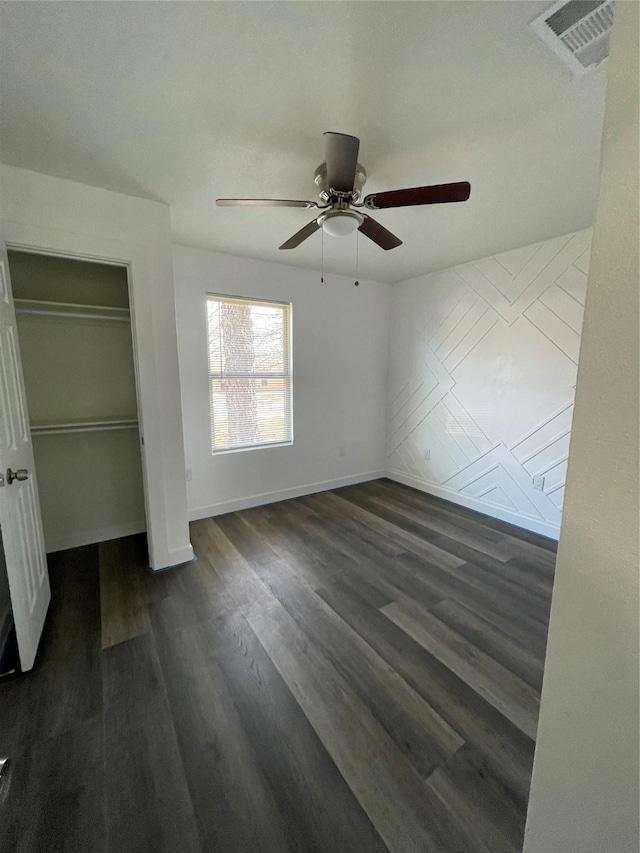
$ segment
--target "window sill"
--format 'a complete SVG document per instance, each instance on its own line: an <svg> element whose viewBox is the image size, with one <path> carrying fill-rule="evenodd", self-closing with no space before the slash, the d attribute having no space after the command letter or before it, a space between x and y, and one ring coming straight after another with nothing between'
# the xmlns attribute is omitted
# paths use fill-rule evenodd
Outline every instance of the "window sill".
<svg viewBox="0 0 640 853"><path fill-rule="evenodd" d="M214 458L224 455L241 453L258 450L284 448L292 446L294 442L291 439L291 441L263 444L227 449L215 450L211 452L211 457Z"/></svg>

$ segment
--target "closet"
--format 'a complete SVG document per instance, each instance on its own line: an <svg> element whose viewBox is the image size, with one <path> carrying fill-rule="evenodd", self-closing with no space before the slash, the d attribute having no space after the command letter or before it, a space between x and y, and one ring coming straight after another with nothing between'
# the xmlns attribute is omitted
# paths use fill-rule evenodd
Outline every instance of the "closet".
<svg viewBox="0 0 640 853"><path fill-rule="evenodd" d="M50 552L140 532L146 528L127 271L125 267L10 250L9 261L43 521L46 551Z"/></svg>

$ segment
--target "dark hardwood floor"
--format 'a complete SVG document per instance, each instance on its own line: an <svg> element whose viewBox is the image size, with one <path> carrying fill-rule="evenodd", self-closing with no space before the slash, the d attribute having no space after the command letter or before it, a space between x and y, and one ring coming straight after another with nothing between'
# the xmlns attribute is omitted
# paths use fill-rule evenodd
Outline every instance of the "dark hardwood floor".
<svg viewBox="0 0 640 853"><path fill-rule="evenodd" d="M142 538L122 539L50 555L53 600L35 670L0 686L0 753L13 757L13 776L0 792L0 846L3 851L108 853L311 853L508 853L521 850L534 747L555 557L555 543L391 482L382 480L193 523L191 536L199 561L162 574L148 574Z"/></svg>

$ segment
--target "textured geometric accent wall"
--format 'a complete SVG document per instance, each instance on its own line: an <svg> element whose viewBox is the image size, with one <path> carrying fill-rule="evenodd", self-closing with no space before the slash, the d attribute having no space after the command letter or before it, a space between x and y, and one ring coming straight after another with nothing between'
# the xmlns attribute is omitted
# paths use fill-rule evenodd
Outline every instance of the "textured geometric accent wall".
<svg viewBox="0 0 640 853"><path fill-rule="evenodd" d="M562 507L591 238L591 228L408 281L393 287L387 426L387 474L394 479L549 536L558 537ZM545 477L542 491L533 488L533 477Z"/></svg>

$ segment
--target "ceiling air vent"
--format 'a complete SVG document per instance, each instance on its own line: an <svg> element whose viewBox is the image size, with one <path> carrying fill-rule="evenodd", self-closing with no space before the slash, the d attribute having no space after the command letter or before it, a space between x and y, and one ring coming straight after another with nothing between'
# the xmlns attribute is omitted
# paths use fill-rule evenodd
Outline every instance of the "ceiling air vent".
<svg viewBox="0 0 640 853"><path fill-rule="evenodd" d="M613 21L613 0L569 0L569 2L558 2L537 18L530 25L534 31L545 43L572 71L575 76L580 76L601 63L609 55L609 36Z"/></svg>

